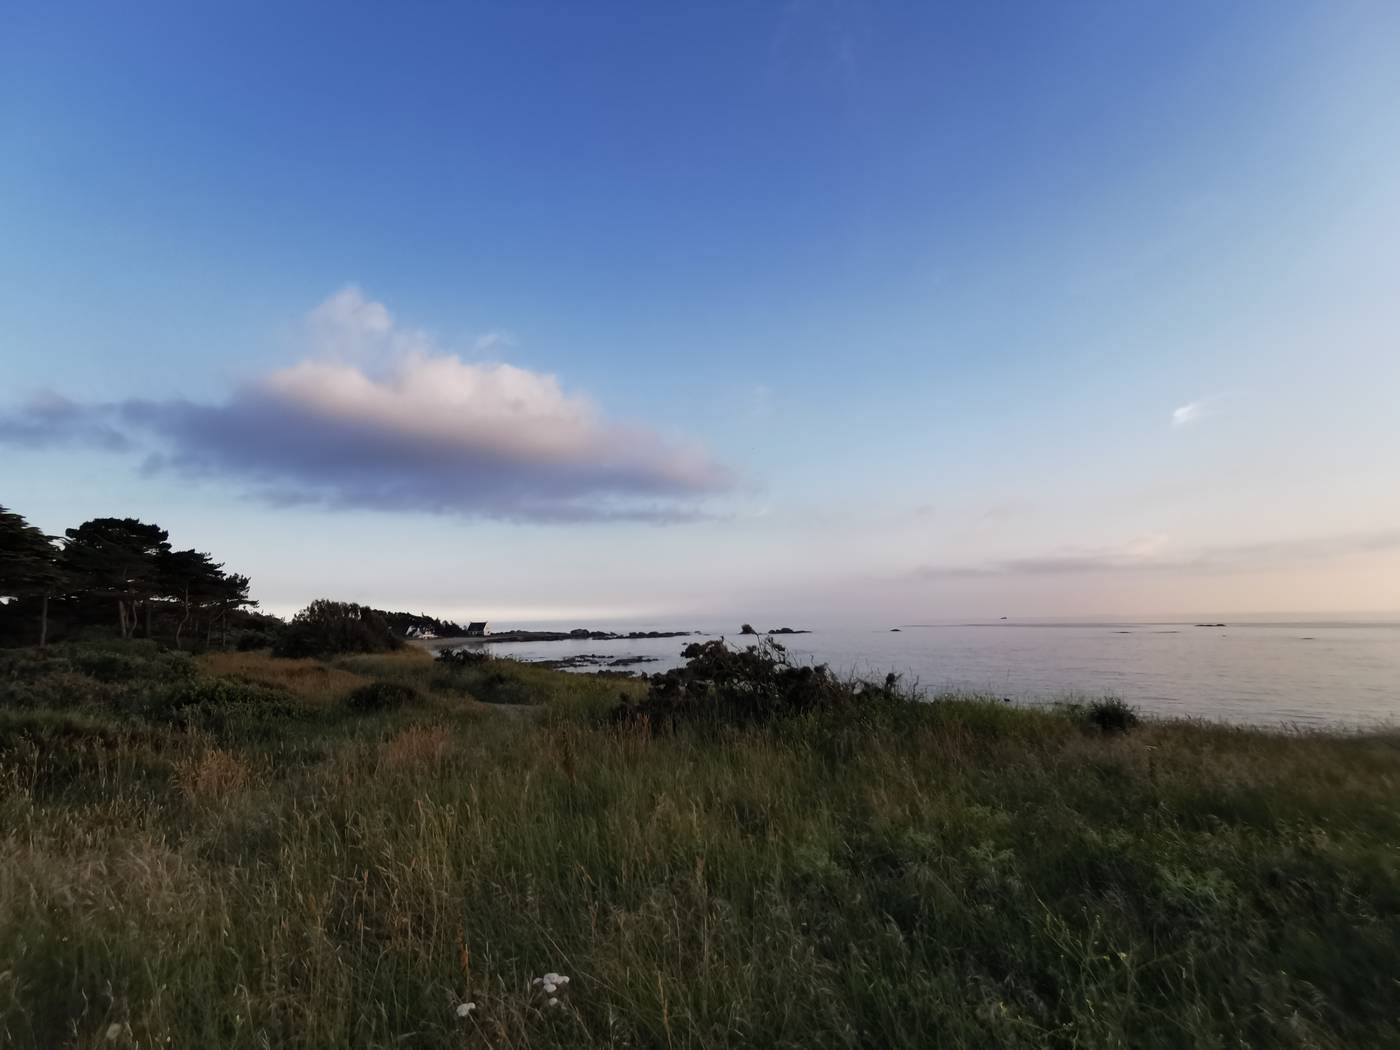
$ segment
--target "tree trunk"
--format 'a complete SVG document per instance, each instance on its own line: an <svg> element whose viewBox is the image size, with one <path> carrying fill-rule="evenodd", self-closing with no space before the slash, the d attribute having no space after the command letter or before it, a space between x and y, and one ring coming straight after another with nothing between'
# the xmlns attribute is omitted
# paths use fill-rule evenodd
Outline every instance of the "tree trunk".
<svg viewBox="0 0 1400 1050"><path fill-rule="evenodd" d="M147 639L151 638L152 613L150 599L148 598L143 602L145 613L145 636Z"/></svg>
<svg viewBox="0 0 1400 1050"><path fill-rule="evenodd" d="M125 640L128 636L126 607L123 599L117 598L117 607L119 619L119 626L122 639Z"/></svg>
<svg viewBox="0 0 1400 1050"><path fill-rule="evenodd" d="M222 611L221 626L221 649L227 650L227 608Z"/></svg>
<svg viewBox="0 0 1400 1050"><path fill-rule="evenodd" d="M175 638L177 650L181 648L181 637L183 629L188 621L190 613L189 598L189 588L187 583L184 590L183 616L176 627Z"/></svg>
<svg viewBox="0 0 1400 1050"><path fill-rule="evenodd" d="M47 632L48 626L48 609L50 596L47 591L43 594L41 609L41 625L39 640L39 647L42 648L46 647Z"/></svg>

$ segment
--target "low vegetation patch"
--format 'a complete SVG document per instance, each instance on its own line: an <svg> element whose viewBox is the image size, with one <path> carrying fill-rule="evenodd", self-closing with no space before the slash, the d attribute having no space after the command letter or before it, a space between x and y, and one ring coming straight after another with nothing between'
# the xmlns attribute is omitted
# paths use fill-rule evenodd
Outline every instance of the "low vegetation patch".
<svg viewBox="0 0 1400 1050"><path fill-rule="evenodd" d="M895 681L870 686L791 666L781 651L696 648L684 672L647 683L574 676L504 660L457 667L411 652L338 656L319 666L408 701L349 710L349 690L326 704L309 671L177 658L135 645L125 681L94 650L0 657L0 1044L19 1048L111 1046L294 1047L721 1047L1330 1048L1400 1045L1394 978L1400 972L1399 735L1279 733L966 700L912 703ZM531 718L468 703L495 688L518 691L537 709Z"/></svg>
<svg viewBox="0 0 1400 1050"><path fill-rule="evenodd" d="M353 690L369 681L363 675L313 659L274 658L263 652L246 652L204 654L197 661L199 667L210 674L278 688L308 701L324 703L340 702Z"/></svg>
<svg viewBox="0 0 1400 1050"><path fill-rule="evenodd" d="M406 683L393 681L373 681L357 688L346 697L345 704L351 711L366 712L396 710L419 701L421 697L419 690L412 685Z"/></svg>

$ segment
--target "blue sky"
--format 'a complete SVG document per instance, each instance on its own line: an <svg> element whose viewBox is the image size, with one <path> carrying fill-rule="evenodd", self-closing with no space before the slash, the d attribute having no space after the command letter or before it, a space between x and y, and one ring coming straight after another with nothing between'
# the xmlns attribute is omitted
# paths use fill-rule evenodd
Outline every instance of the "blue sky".
<svg viewBox="0 0 1400 1050"><path fill-rule="evenodd" d="M816 4L410 5L408 11L316 5L41 5L9 14L0 46L0 499L54 532L100 513L141 515L254 576L256 593L281 612L322 594L501 620L746 614L815 621L1227 610L1393 610L1400 606L1400 120L1400 8L1388 3Z"/></svg>

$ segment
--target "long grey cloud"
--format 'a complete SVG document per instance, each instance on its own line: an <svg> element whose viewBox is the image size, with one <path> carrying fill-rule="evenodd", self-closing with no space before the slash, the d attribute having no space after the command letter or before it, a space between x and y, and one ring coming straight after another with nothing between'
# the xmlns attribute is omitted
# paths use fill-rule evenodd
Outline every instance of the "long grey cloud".
<svg viewBox="0 0 1400 1050"><path fill-rule="evenodd" d="M319 340L352 346L359 357L388 343L393 362L377 371L331 357L313 358L242 387L222 403L131 399L86 407L50 394L0 418L0 443L30 447L69 444L145 452L145 470L195 478L236 479L268 502L425 511L536 521L627 520L673 521L697 517L703 497L730 487L730 475L699 449L664 437L649 428L609 421L584 397L564 391L554 377L505 364L469 362L435 350L421 333L396 332L383 306L364 300L351 288L314 311Z"/></svg>
<svg viewBox="0 0 1400 1050"><path fill-rule="evenodd" d="M1005 559L972 566L925 565L914 570L914 575L926 577L1046 576L1114 573L1154 573L1158 572L1212 574L1270 569L1363 554L1400 549L1400 528L1361 533L1208 547L1176 554L1140 553L1119 549L1086 550Z"/></svg>

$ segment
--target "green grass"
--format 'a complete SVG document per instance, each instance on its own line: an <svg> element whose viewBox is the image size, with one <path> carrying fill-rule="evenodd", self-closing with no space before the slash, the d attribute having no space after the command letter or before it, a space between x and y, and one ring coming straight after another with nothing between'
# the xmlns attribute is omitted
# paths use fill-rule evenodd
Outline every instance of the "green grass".
<svg viewBox="0 0 1400 1050"><path fill-rule="evenodd" d="M245 654L224 664L133 648L122 665L79 649L0 658L0 1046L413 1047L1350 1047L1400 1044L1400 735L1284 734L1155 721L1117 734L1087 728L1080 715L974 702L928 703L859 726L817 714L754 729L604 730L595 721L631 685L504 663L447 671L413 652L310 663ZM358 712L344 699L376 679L413 685L421 699L394 710ZM556 1009L530 981L549 970L572 977ZM478 1004L467 1020L453 1010L465 998Z"/></svg>

